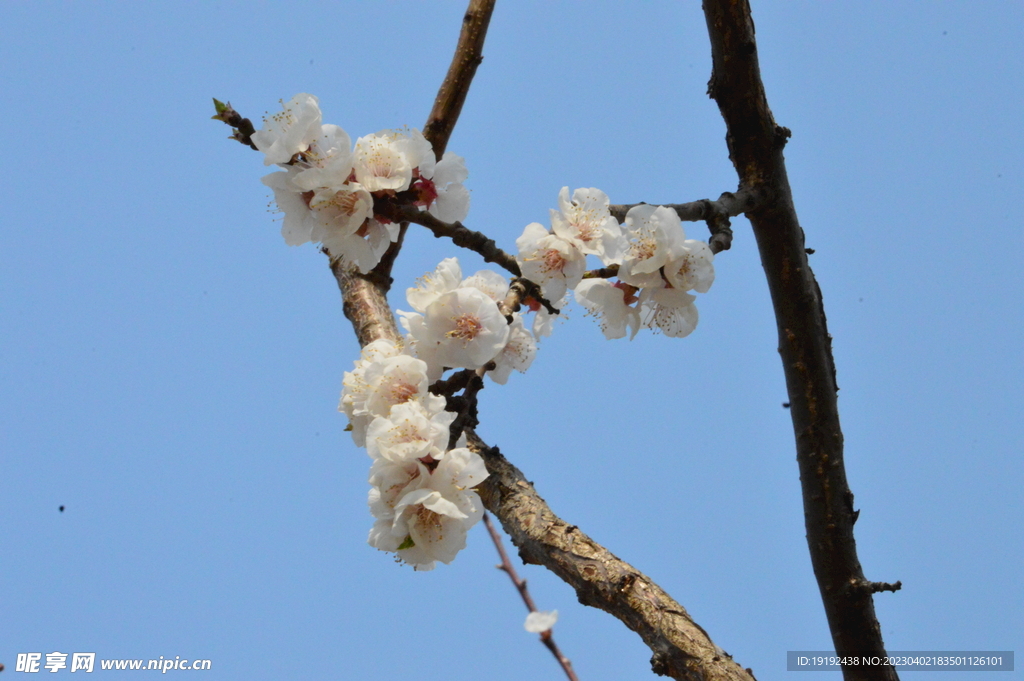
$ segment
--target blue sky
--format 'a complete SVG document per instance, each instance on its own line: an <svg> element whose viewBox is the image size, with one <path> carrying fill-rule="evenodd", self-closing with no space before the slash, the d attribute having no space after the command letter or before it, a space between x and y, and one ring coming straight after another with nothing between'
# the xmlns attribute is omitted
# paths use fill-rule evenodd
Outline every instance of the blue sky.
<svg viewBox="0 0 1024 681"><path fill-rule="evenodd" d="M480 526L454 564L417 574L367 546L366 455L352 444L336 409L341 379L359 352L324 257L312 247L287 248L264 186L262 156L224 138L230 130L210 118L214 96L254 119L300 91L319 95L325 119L357 137L384 128L423 125L459 33L462 3L5 3L0 5L5 207L0 262L0 539L0 660L12 674L17 652L96 652L98 658L208 657L214 679L341 678L497 679L560 678L548 653L521 627L525 614ZM1024 640L1022 569L1022 231L1024 78L1019 61L1024 12L1018 3L754 2L761 66L775 119L794 131L785 158L834 340L849 479L856 497L858 549L868 579L903 582L903 591L875 597L889 650L1013 650ZM827 650L830 641L807 554L791 426L766 286L748 224L739 217L733 249L716 258L717 283L699 301L701 325L685 340L651 335L609 342L579 309L543 343L531 371L483 391L481 435L522 468L557 513L645 572L681 602L719 645L763 679L784 677L786 650ZM499 2L474 86L448 149L466 157L473 204L467 222L510 250L527 222L546 222L561 187L600 187L617 203L693 201L736 189L718 110L705 94L711 64L706 29L698 3ZM522 568L540 608L560 610L555 636L584 681L648 678L650 651L617 620L577 603L573 591L539 567ZM445 256L458 255L467 273L484 267L479 257L414 231L395 270L394 307L407 308L401 292ZM706 237L704 225L687 223L688 236Z"/></svg>

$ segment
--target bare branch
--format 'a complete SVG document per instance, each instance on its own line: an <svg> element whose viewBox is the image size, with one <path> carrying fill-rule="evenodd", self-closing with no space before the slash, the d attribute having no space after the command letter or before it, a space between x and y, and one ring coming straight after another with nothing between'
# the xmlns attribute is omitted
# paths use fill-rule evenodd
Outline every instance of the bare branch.
<svg viewBox="0 0 1024 681"><path fill-rule="evenodd" d="M758 191L767 199L747 213L756 238L773 301L795 435L810 556L838 656L857 654L885 657L885 651L869 588L846 588L852 584L867 584L858 558L853 532L854 510L843 461L843 440L838 413L835 369L820 290L807 261L803 232L795 212L782 151L790 132L776 124L769 108L759 70L753 22L747 0L705 0L703 4L712 46L713 69L708 92L716 101L727 126L727 143L741 186ZM844 667L845 679L898 679L892 667Z"/></svg>
<svg viewBox="0 0 1024 681"><path fill-rule="evenodd" d="M395 222L414 223L428 228L436 238L450 238L455 245L471 250L482 256L485 261L497 264L517 277L521 277L521 271L515 258L498 247L495 241L481 232L468 229L459 222L447 223L440 220L428 212L410 204L391 201L375 201L374 212L384 216Z"/></svg>
<svg viewBox="0 0 1024 681"><path fill-rule="evenodd" d="M484 512L483 521L502 561L498 568L507 574L523 600L530 613L538 611L527 588L526 580L520 578L508 557L500 537L490 520L488 514ZM540 640L549 650L559 663L570 681L579 681L572 667L571 662L560 650L554 640L551 629L539 633Z"/></svg>
<svg viewBox="0 0 1024 681"><path fill-rule="evenodd" d="M483 60L482 48L496 0L471 0L463 21L463 26L451 65L441 86L423 131L424 136L431 144L439 161L442 157L451 134L460 114L477 68Z"/></svg>
<svg viewBox="0 0 1024 681"><path fill-rule="evenodd" d="M441 160L464 103L477 68L484 58L482 52L487 31L496 0L470 0L463 22L462 30L448 71L440 87L433 106L423 130L424 137L431 143L437 160ZM399 236L396 242L390 246L375 269L386 278L390 276L394 261L403 244L408 225L404 223L400 226Z"/></svg>
<svg viewBox="0 0 1024 681"><path fill-rule="evenodd" d="M474 432L468 431L470 447L483 457L490 475L477 489L487 509L498 517L525 563L544 565L576 590L579 601L612 614L637 633L654 652L651 661L654 673L686 681L711 680L752 681L753 676L713 643L703 629L692 620L684 608L645 575L554 514L521 472L495 448L488 447Z"/></svg>

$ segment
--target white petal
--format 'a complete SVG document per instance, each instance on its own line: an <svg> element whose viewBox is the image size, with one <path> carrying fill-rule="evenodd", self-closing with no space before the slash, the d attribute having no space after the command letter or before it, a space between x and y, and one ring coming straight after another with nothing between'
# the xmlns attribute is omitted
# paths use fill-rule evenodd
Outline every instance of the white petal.
<svg viewBox="0 0 1024 681"><path fill-rule="evenodd" d="M558 610L550 611L538 611L532 612L527 616L524 627L527 632L534 633L542 633L552 628L558 619Z"/></svg>

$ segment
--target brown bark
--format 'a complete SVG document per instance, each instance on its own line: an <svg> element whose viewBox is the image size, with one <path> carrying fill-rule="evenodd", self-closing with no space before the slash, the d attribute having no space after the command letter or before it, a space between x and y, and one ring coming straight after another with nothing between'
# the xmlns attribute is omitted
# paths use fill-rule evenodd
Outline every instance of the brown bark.
<svg viewBox="0 0 1024 681"><path fill-rule="evenodd" d="M820 290L807 261L803 231L797 219L782 152L790 131L775 124L760 76L753 22L747 0L705 0L703 5L712 45L713 70L708 93L717 103L727 126L728 149L743 189L757 190L766 200L747 214L756 238L777 319L779 347L789 394L803 497L806 529L811 558L837 655L886 655L871 596L880 586L866 581L857 556L853 528L856 516L843 462L843 441L838 412L835 369ZM844 679L897 679L891 667L845 666Z"/></svg>

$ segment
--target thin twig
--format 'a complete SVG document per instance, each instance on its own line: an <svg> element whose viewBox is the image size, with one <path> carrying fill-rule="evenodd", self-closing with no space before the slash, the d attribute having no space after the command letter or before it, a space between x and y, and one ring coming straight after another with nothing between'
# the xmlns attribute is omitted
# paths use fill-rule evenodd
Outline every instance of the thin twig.
<svg viewBox="0 0 1024 681"><path fill-rule="evenodd" d="M612 265L584 272L583 279L599 278L606 279L617 277L620 267L617 263Z"/></svg>
<svg viewBox="0 0 1024 681"><path fill-rule="evenodd" d="M731 248L732 232L729 218L757 209L764 203L765 195L755 188L742 187L735 192L725 192L715 201L707 199L681 204L661 204L667 207L673 209L682 221L705 221L711 233L709 245L714 254ZM611 213L620 223L625 221L626 215L630 209L646 203L614 205L609 207Z"/></svg>
<svg viewBox="0 0 1024 681"><path fill-rule="evenodd" d="M233 133L229 138L238 141L254 150L259 150L252 141L251 136L255 131L254 127L250 119L242 117L238 112L234 110L230 103L224 103L214 98L213 100L216 112L211 118L215 120L220 120L232 127Z"/></svg>
<svg viewBox="0 0 1024 681"><path fill-rule="evenodd" d="M502 561L498 568L507 574L516 588L530 613L538 611L528 590L526 580L519 577L504 548L500 537L490 520L488 513L483 513L483 520ZM569 659L561 652L553 638L552 630L550 628L540 633L540 640L549 650L560 664L567 677L572 681L579 681Z"/></svg>
<svg viewBox="0 0 1024 681"><path fill-rule="evenodd" d="M498 247L495 241L481 232L468 229L459 222L445 223L428 212L407 203L400 203L396 201L382 200L375 202L374 212L395 222L414 223L428 228L436 238L450 238L454 244L477 253L487 262L495 263L517 277L523 275L515 258Z"/></svg>

